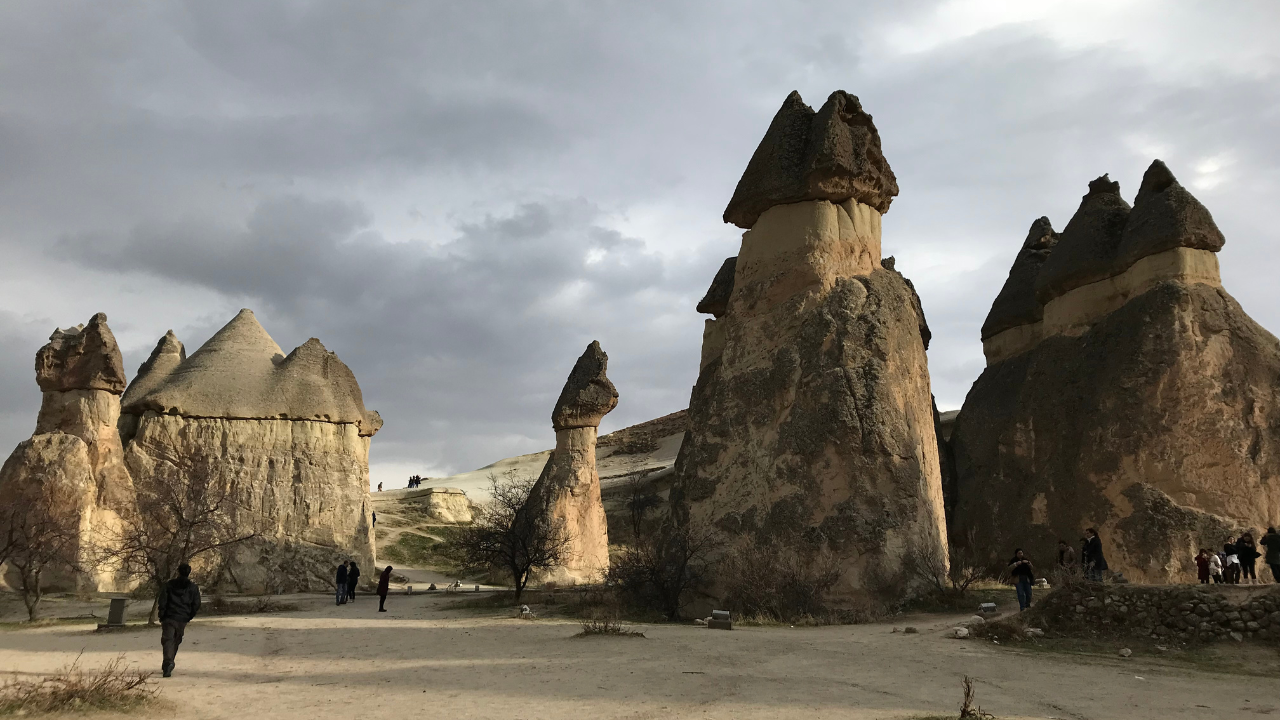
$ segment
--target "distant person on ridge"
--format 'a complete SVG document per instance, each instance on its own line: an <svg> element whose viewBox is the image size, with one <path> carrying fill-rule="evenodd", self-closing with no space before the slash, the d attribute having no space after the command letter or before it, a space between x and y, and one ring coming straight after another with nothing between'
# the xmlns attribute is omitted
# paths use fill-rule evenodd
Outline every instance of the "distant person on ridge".
<svg viewBox="0 0 1280 720"><path fill-rule="evenodd" d="M377 593L379 596L379 612L386 612L384 605L389 589L390 578L392 571L392 566L388 565L381 573L377 589Z"/></svg>
<svg viewBox="0 0 1280 720"><path fill-rule="evenodd" d="M1022 549L1018 548L1008 567L1009 571L1013 578L1021 612L1031 607L1032 587L1034 580L1034 568Z"/></svg>
<svg viewBox="0 0 1280 720"><path fill-rule="evenodd" d="M1103 579L1103 574L1108 568L1104 555L1101 540L1096 528L1087 528L1086 533L1086 544L1084 561L1087 579L1100 583Z"/></svg>
<svg viewBox="0 0 1280 720"><path fill-rule="evenodd" d="M346 560L338 566L335 579L335 604L338 605L344 604L346 600L346 596L348 576L348 570Z"/></svg>
<svg viewBox="0 0 1280 720"><path fill-rule="evenodd" d="M347 576L346 586L347 590L346 595L347 600L354 601L355 593L360 575L360 571L356 562L351 560Z"/></svg>
<svg viewBox="0 0 1280 720"><path fill-rule="evenodd" d="M1275 527L1269 527L1266 534L1261 538L1259 542L1265 549L1265 561L1271 569L1273 582L1280 583L1280 533L1277 533Z"/></svg>
<svg viewBox="0 0 1280 720"><path fill-rule="evenodd" d="M189 579L191 568L189 564L183 563L178 566L178 577L168 581L158 596L158 614L162 627L162 677L171 677L175 664L176 653L183 639L186 625L195 617L201 607L201 596L197 585Z"/></svg>

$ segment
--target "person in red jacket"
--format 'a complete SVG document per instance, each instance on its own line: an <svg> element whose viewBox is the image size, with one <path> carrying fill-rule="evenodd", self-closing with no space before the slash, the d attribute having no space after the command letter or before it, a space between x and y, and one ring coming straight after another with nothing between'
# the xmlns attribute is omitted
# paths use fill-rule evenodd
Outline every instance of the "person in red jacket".
<svg viewBox="0 0 1280 720"><path fill-rule="evenodd" d="M1209 584L1211 577L1210 569L1209 552L1207 549L1201 548L1195 560L1197 566L1199 583L1204 584Z"/></svg>
<svg viewBox="0 0 1280 720"><path fill-rule="evenodd" d="M390 578L393 568L389 564L382 572L378 583L377 592L379 599L379 612L386 612L384 605L388 593Z"/></svg>

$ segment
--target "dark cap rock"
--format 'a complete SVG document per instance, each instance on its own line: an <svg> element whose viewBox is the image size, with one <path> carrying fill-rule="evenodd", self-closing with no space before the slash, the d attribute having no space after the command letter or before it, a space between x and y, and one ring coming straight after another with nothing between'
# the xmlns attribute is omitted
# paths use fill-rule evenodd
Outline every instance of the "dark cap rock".
<svg viewBox="0 0 1280 720"><path fill-rule="evenodd" d="M734 285L737 256L726 258L714 277L708 290L696 307L697 312L710 314L719 319L726 313Z"/></svg>
<svg viewBox="0 0 1280 720"><path fill-rule="evenodd" d="M994 302L981 330L981 338L985 340L1011 328L1040 321L1043 316L1043 305L1036 299L1036 281L1041 269L1060 239L1046 216L1033 221L1023 245L1015 259L1005 283Z"/></svg>
<svg viewBox="0 0 1280 720"><path fill-rule="evenodd" d="M37 384L44 391L103 390L119 395L124 391L126 384L122 356L104 313L96 313L87 324L65 329L55 329L48 342L36 353L35 366Z"/></svg>
<svg viewBox="0 0 1280 720"><path fill-rule="evenodd" d="M775 205L818 199L841 202L852 198L885 214L898 191L896 179L882 152L880 138L870 115L864 111L858 98L843 91L834 91L816 114L793 90L778 111L748 164L723 215L725 222L749 229L764 211Z"/></svg>
<svg viewBox="0 0 1280 720"><path fill-rule="evenodd" d="M1141 258L1179 247L1184 247L1218 252L1226 241L1208 210L1178 182L1176 178L1163 162L1156 159L1146 172L1125 227L1118 255L1118 264L1125 269Z"/></svg>
<svg viewBox="0 0 1280 720"><path fill-rule="evenodd" d="M618 392L606 375L608 359L597 340L592 342L577 361L566 382L552 413L553 428L557 431L565 429L583 427L597 427L604 416L618 404Z"/></svg>
<svg viewBox="0 0 1280 720"><path fill-rule="evenodd" d="M1117 255L1131 207L1121 196L1119 185L1105 174L1089 183L1089 192L1084 196L1078 209L1062 232L1058 243L1040 271L1036 284L1037 299L1042 305L1074 288L1110 277L1117 273Z"/></svg>

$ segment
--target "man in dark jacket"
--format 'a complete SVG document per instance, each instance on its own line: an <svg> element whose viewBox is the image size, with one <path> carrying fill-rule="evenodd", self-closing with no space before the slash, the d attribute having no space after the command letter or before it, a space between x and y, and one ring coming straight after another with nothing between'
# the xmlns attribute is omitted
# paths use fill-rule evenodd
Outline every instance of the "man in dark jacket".
<svg viewBox="0 0 1280 720"><path fill-rule="evenodd" d="M335 579L336 594L335 595L336 605L340 605L345 603L346 599L348 572L347 562L345 561L338 566Z"/></svg>
<svg viewBox="0 0 1280 720"><path fill-rule="evenodd" d="M355 593L360 575L361 574L356 561L351 561L347 575L347 599L354 602Z"/></svg>
<svg viewBox="0 0 1280 720"><path fill-rule="evenodd" d="M1086 531L1087 540L1083 559L1085 564L1086 574L1087 579L1096 582L1102 582L1103 574L1108 568L1103 552L1102 542L1096 529L1089 527Z"/></svg>
<svg viewBox="0 0 1280 720"><path fill-rule="evenodd" d="M201 596L197 585L189 579L191 568L189 564L181 563L178 568L179 577L169 580L161 590L158 600L158 613L162 628L162 648L163 652L162 671L163 677L170 677L175 666L175 657L184 635L186 625L195 617L201 607Z"/></svg>
<svg viewBox="0 0 1280 720"><path fill-rule="evenodd" d="M1258 541L1265 549L1264 561L1270 566L1274 582L1280 583L1280 535L1274 527L1269 527L1266 534Z"/></svg>

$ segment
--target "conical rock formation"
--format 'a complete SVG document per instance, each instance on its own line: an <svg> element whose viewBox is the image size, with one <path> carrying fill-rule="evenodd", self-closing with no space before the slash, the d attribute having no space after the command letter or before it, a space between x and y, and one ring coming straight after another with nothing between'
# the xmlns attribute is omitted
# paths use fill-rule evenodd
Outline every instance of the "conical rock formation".
<svg viewBox="0 0 1280 720"><path fill-rule="evenodd" d="M1214 547L1246 528L1264 529L1280 515L1280 398L1275 381L1280 375L1280 341L1253 321L1221 285L1216 254L1224 242L1208 211L1185 190L1159 160L1149 168L1131 210L1113 183L1095 181L1056 245L1036 251L1050 253L1037 278L1039 313L1026 308L1027 289L1036 261L1023 248L982 332L989 365L971 388L956 422L951 441L956 463L956 514L950 520L953 530L977 543L998 563L1020 546L1043 566L1052 560L1059 538L1075 545L1086 526L1100 529L1109 566L1133 580L1161 583L1194 581L1197 548Z"/></svg>
<svg viewBox="0 0 1280 720"><path fill-rule="evenodd" d="M787 544L802 552L830 550L844 571L837 591L846 594L895 594L910 583L904 564L914 554L946 558L943 505L926 355L927 329L914 288L881 257L881 216L898 190L874 125L855 97L837 91L816 114L794 93L787 99L750 162L725 213L725 219L751 229L743 235L731 285L718 276L708 297L730 288L723 314L706 322L701 372L690 399L690 429L679 452L671 500L674 521L720 529L738 547L750 539Z"/></svg>
<svg viewBox="0 0 1280 720"><path fill-rule="evenodd" d="M539 579L564 584L575 584L599 580L609 567L607 522L600 492L600 482L596 467L597 428L603 417L617 405L618 393L607 375L607 357L597 341L593 341L577 361L552 412L553 427L556 432L556 446L530 494L526 509L562 526L570 541L565 564L543 572Z"/></svg>

